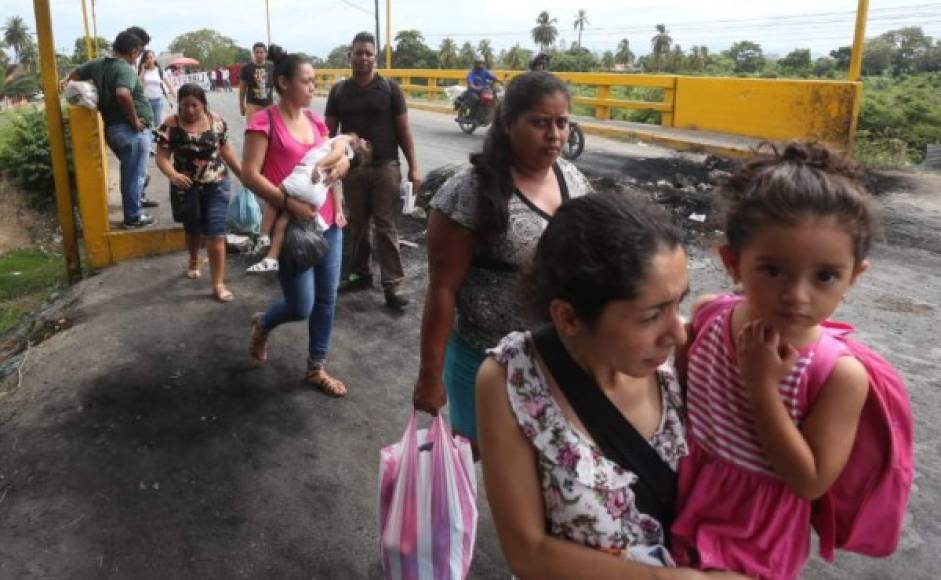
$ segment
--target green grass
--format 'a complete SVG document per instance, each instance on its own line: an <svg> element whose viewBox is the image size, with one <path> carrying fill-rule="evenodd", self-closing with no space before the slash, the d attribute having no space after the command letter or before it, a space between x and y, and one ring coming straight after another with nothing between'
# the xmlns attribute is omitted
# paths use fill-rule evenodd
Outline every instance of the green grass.
<svg viewBox="0 0 941 580"><path fill-rule="evenodd" d="M36 248L14 250L0 257L0 333L4 332L18 322L25 315L41 305L52 292L64 286L64 262L62 256L48 253Z"/></svg>

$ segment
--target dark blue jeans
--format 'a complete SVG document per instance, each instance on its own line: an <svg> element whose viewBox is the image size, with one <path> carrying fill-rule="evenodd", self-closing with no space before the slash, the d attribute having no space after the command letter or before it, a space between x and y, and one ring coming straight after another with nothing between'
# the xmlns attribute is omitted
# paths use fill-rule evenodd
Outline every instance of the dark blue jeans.
<svg viewBox="0 0 941 580"><path fill-rule="evenodd" d="M291 275L279 271L279 278L284 298L271 306L262 318L261 325L266 330L270 330L283 323L308 319L309 328L309 366L321 366L325 363L329 347L335 313L336 300L342 260L342 231L335 224L323 234L329 243L329 249L320 264L299 274Z"/></svg>
<svg viewBox="0 0 941 580"><path fill-rule="evenodd" d="M136 221L141 214L140 200L146 175L152 136L151 130L148 128L138 133L131 125L122 123L106 127L106 140L108 145L117 157L120 164L120 188L122 196L122 203L125 223Z"/></svg>

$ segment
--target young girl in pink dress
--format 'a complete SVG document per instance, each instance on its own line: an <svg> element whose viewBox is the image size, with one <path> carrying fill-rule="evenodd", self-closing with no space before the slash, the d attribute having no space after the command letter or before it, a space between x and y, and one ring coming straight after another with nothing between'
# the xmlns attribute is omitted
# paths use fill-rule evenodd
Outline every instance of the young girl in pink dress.
<svg viewBox="0 0 941 580"><path fill-rule="evenodd" d="M811 502L825 493L841 473L849 457L869 387L868 373L857 358L840 356L828 377L808 372L823 332L820 324L829 318L867 267L866 256L878 224L868 196L858 182L856 167L824 146L792 144L746 163L725 186L727 244L719 249L725 267L742 289L742 295L703 296L696 301L688 352L688 441L691 454L680 464L677 515L673 528L672 550L678 564L741 572L754 578L796 579L810 555Z"/></svg>

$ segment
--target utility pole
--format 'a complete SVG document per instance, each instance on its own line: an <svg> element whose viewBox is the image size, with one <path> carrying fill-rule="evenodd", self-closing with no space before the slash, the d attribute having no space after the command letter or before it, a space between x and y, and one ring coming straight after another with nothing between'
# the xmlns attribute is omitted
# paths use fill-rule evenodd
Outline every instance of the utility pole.
<svg viewBox="0 0 941 580"><path fill-rule="evenodd" d="M269 4L269 0L265 0L266 12L267 34L267 41L269 48L271 44L271 25Z"/></svg>
<svg viewBox="0 0 941 580"><path fill-rule="evenodd" d="M382 45L380 35L380 28L379 5L379 0L374 0L375 12L375 32L376 44L377 50L381 49Z"/></svg>
<svg viewBox="0 0 941 580"><path fill-rule="evenodd" d="M386 68L387 70L392 68L392 49L391 44L392 40L391 25L391 0L386 0L386 38L387 42L386 47Z"/></svg>
<svg viewBox="0 0 941 580"><path fill-rule="evenodd" d="M848 75L848 80L854 82L861 80L861 65L863 57L866 25L868 16L868 12L869 0L859 0L856 21L855 32Z"/></svg>

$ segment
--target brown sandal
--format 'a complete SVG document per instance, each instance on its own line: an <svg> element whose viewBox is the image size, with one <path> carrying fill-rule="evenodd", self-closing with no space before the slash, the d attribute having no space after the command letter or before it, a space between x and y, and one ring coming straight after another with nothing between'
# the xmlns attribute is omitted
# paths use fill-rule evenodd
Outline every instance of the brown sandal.
<svg viewBox="0 0 941 580"><path fill-rule="evenodd" d="M253 358L262 364L267 361L267 343L269 332L263 328L261 321L264 315L264 312L258 312L251 317L251 338L250 353Z"/></svg>
<svg viewBox="0 0 941 580"><path fill-rule="evenodd" d="M234 300L234 296L232 292L228 290L225 286L220 284L214 287L213 295L217 301L224 303L230 302Z"/></svg>
<svg viewBox="0 0 941 580"><path fill-rule="evenodd" d="M308 370L305 379L307 383L312 385L322 392L333 397L343 397L348 393L345 384L339 380L327 374L323 367L315 367Z"/></svg>
<svg viewBox="0 0 941 580"><path fill-rule="evenodd" d="M185 273L186 278L195 280L201 277L200 267L202 262L198 259L196 260L190 260L188 267Z"/></svg>

